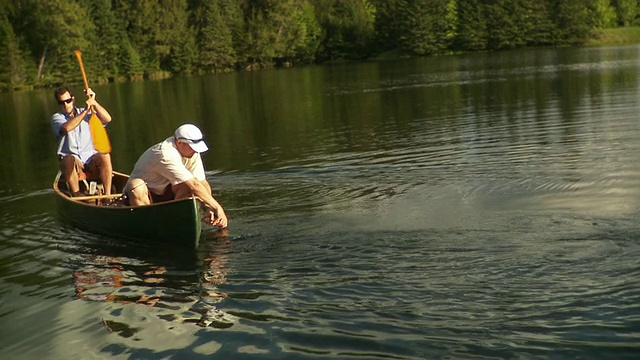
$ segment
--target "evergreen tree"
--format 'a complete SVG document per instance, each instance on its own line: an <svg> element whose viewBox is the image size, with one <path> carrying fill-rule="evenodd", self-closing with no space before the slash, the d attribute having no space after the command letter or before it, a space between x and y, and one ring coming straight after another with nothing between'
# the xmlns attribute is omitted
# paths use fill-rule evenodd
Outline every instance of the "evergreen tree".
<svg viewBox="0 0 640 360"><path fill-rule="evenodd" d="M192 73L196 55L195 34L192 27L189 26L188 5L186 0L160 0L160 5L158 8L158 22L155 29L155 48L160 61L161 69L173 73Z"/></svg>
<svg viewBox="0 0 640 360"><path fill-rule="evenodd" d="M367 0L318 0L314 2L316 15L324 31L321 41L321 46L319 56L322 59L361 58L367 57L370 53L375 36L375 24L376 8Z"/></svg>
<svg viewBox="0 0 640 360"><path fill-rule="evenodd" d="M527 2L528 14L526 22L527 31L525 39L528 46L547 46L556 43L559 37L559 32L557 26L554 22L551 13L554 8L553 3L557 0L542 0L538 1L531 1Z"/></svg>
<svg viewBox="0 0 640 360"><path fill-rule="evenodd" d="M245 55L247 63L245 68L254 68L257 66L265 66L271 62L269 60L274 58L275 52L271 45L270 35L268 31L268 25L266 19L267 15L261 6L253 5L247 7L246 19L245 46L243 46L242 53Z"/></svg>
<svg viewBox="0 0 640 360"><path fill-rule="evenodd" d="M635 0L612 0L613 5L617 16L617 21L620 26L631 26L635 24L637 20L640 15L640 5L639 1Z"/></svg>
<svg viewBox="0 0 640 360"><path fill-rule="evenodd" d="M24 0L20 5L18 19L20 25L19 30L25 37L26 41L30 44L32 53L39 58L38 64L37 81L43 81L47 83L78 82L79 77L78 66L73 53L74 49L86 49L90 43L86 35L94 31L94 25L89 19L86 9L74 1L56 0L41 1L33 0Z"/></svg>
<svg viewBox="0 0 640 360"><path fill-rule="evenodd" d="M121 46L118 55L118 63L121 69L120 69L119 73L131 80L139 80L143 78L145 73L144 64L138 51L132 44L128 36L125 34L121 41Z"/></svg>
<svg viewBox="0 0 640 360"><path fill-rule="evenodd" d="M488 47L488 41L489 25L486 16L485 8L482 4L481 0L466 0L458 2L458 25L457 23L458 35L456 41L457 47L463 50L469 50L473 51L486 50Z"/></svg>
<svg viewBox="0 0 640 360"><path fill-rule="evenodd" d="M476 51L546 45L581 44L591 37L594 30L619 25L633 25L640 14L640 0L136 0L8 0L0 3L0 86L7 88L23 84L50 85L64 82L79 83L81 79L73 50L82 49L85 67L92 83L126 77L134 79L200 71L215 71L237 67L249 68L339 59L365 58L373 54L398 48L412 54L427 55L459 50Z"/></svg>
<svg viewBox="0 0 640 360"><path fill-rule="evenodd" d="M208 72L220 69L228 69L233 67L237 60L233 42L232 30L225 20L223 9L219 0L211 0L209 1L199 1L192 10L193 22L197 30L196 36L199 55L197 63L200 68Z"/></svg>
<svg viewBox="0 0 640 360"><path fill-rule="evenodd" d="M290 63L316 52L320 34L319 27L312 5L306 0L281 0L271 3L266 12L271 28L269 32L274 34L272 44L274 52L274 58L280 62L284 61Z"/></svg>
<svg viewBox="0 0 640 360"><path fill-rule="evenodd" d="M293 44L296 59L305 63L313 62L319 47L322 34L322 30L319 22L316 16L314 8L310 1L305 1L301 6L301 11L298 13L301 32L302 33Z"/></svg>
<svg viewBox="0 0 640 360"><path fill-rule="evenodd" d="M371 4L375 7L376 11L375 23L374 27L376 36L376 41L372 44L373 48L376 52L382 52L395 49L401 36L402 28L402 18L399 11L403 8L399 5L407 0L370 0Z"/></svg>
<svg viewBox="0 0 640 360"><path fill-rule="evenodd" d="M452 16L455 20L455 2L451 0L408 0L400 3L401 9L400 17L405 20L402 21L400 36L401 46L411 53L417 55L427 55L441 53L445 51L449 47L455 27L455 22L452 22Z"/></svg>
<svg viewBox="0 0 640 360"><path fill-rule="evenodd" d="M92 52L95 57L95 63L94 76L99 81L106 81L120 76L120 69L121 65L119 61L120 48L124 37L122 24L118 21L110 0L83 0L84 7L89 8L89 15L96 27L95 33L91 41L91 48Z"/></svg>
<svg viewBox="0 0 640 360"><path fill-rule="evenodd" d="M165 30L160 27L160 8L158 5L158 0L141 0L132 2L128 0L113 0L114 8L117 17L123 21L123 27L128 36L131 45L140 58L146 75L155 76L160 72L160 58L159 53L168 53L167 49L158 43L159 33ZM127 53L133 53L129 51L124 51Z"/></svg>
<svg viewBox="0 0 640 360"><path fill-rule="evenodd" d="M246 23L245 10L248 6L246 2L249 0L220 0L221 10L226 23L230 30L233 43L233 48L236 54L236 59L244 58L241 49L242 49L245 43L246 33Z"/></svg>
<svg viewBox="0 0 640 360"><path fill-rule="evenodd" d="M498 50L511 49L521 47L526 44L526 35L531 29L527 27L528 23L526 18L529 14L529 10L526 5L530 1L526 0L497 0L490 3L485 4L484 9L489 29L492 30L488 32L487 45L488 49L493 50Z"/></svg>
<svg viewBox="0 0 640 360"><path fill-rule="evenodd" d="M610 28L616 26L617 22L617 16L615 8L611 5L609 0L593 0L595 1L593 5L594 13L594 24L595 28L601 29ZM633 4L637 4L636 0L632 0ZM635 18L635 10L633 15Z"/></svg>
<svg viewBox="0 0 640 360"><path fill-rule="evenodd" d="M592 0L563 0L557 2L555 10L552 12L552 16L559 30L559 44L582 44L592 35L595 21L593 15L593 11L590 7Z"/></svg>
<svg viewBox="0 0 640 360"><path fill-rule="evenodd" d="M296 60L307 59L318 47L320 35L319 25L315 18L315 14L312 7L307 0L264 0L251 2L247 7L246 38L247 39L245 52L248 56L248 60L256 65L267 66L275 62L285 62L290 63Z"/></svg>
<svg viewBox="0 0 640 360"><path fill-rule="evenodd" d="M0 4L0 88L13 88L27 85L30 80L27 73L28 63L28 59L24 56L23 51L20 46L20 42L14 31L9 18L10 9L9 4Z"/></svg>

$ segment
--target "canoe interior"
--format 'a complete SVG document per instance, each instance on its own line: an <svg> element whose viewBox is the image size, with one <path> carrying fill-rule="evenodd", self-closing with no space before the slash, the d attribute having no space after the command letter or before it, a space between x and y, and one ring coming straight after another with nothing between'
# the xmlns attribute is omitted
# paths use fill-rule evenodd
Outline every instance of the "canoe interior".
<svg viewBox="0 0 640 360"><path fill-rule="evenodd" d="M197 246L202 228L201 219L203 215L201 202L195 197L158 203L146 206L126 207L120 194L128 178L126 174L114 172L112 191L114 195L110 197L100 196L94 196L70 197L67 185L60 177L60 173L56 176L53 185L59 212L62 219L78 227L94 233L122 238L164 242L192 246ZM87 185L81 182L81 191L87 191Z"/></svg>

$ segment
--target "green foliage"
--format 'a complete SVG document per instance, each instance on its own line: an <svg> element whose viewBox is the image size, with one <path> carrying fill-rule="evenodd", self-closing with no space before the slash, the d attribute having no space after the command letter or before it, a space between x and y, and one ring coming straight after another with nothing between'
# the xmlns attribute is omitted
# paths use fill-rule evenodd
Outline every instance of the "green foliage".
<svg viewBox="0 0 640 360"><path fill-rule="evenodd" d="M554 0L539 0L541 1L528 2L527 7L528 7L527 24L528 31L526 35L526 46L546 46L555 44L558 40L560 31L553 19L552 15Z"/></svg>
<svg viewBox="0 0 640 360"><path fill-rule="evenodd" d="M160 62L160 68L171 73L192 73L196 55L195 30L189 26L189 20L186 0L161 0L159 10L159 23L155 26L161 30L156 33L156 48Z"/></svg>
<svg viewBox="0 0 640 360"><path fill-rule="evenodd" d="M142 79L144 75L144 65L140 55L137 50L132 44L128 36L123 36L120 51L118 54L118 62L120 65L122 75L131 80L135 80Z"/></svg>
<svg viewBox="0 0 640 360"><path fill-rule="evenodd" d="M160 23L160 12L161 8L158 4L158 1L150 0L142 0L133 2L126 0L114 0L115 8L118 18L122 19L124 28L128 35L131 44L139 55L145 70L146 75L152 76L160 71L160 54L169 54L168 49L160 43L158 41L163 30L158 26Z"/></svg>
<svg viewBox="0 0 640 360"><path fill-rule="evenodd" d="M276 8L272 16L277 21L278 27L275 44L277 51L276 58L288 63L292 63L296 61L308 62L312 59L319 45L319 41L321 33L319 24L315 16L314 8L308 1L290 0L288 2L282 1L280 4L282 8Z"/></svg>
<svg viewBox="0 0 640 360"><path fill-rule="evenodd" d="M588 41L587 45L599 46L606 45L635 44L640 43L640 27L625 27L623 28L614 28L599 30L596 37Z"/></svg>
<svg viewBox="0 0 640 360"><path fill-rule="evenodd" d="M622 26L630 26L636 24L640 14L640 3L636 0L612 0L615 10L617 17L618 24Z"/></svg>
<svg viewBox="0 0 640 360"><path fill-rule="evenodd" d="M247 7L245 42L244 53L248 61L247 65L251 67L268 65L272 62L285 63L289 64L298 61L307 62L312 59L319 45L320 33L320 28L311 3L305 0L281 0L271 1L252 1Z"/></svg>
<svg viewBox="0 0 640 360"><path fill-rule="evenodd" d="M375 19L376 9L368 0L316 0L314 4L317 17L324 33L322 38L318 56L321 59L337 59L365 57L369 55L371 44L375 38Z"/></svg>
<svg viewBox="0 0 640 360"><path fill-rule="evenodd" d="M399 38L401 46L411 54L420 55L428 55L440 53L444 51L448 48L455 27L455 23L450 22L452 5L456 3L451 0L414 0L399 2L400 16L403 19L400 24L400 36Z"/></svg>
<svg viewBox="0 0 640 360"><path fill-rule="evenodd" d="M479 51L488 49L488 43L489 27L486 12L480 0L469 0L465 1L460 1L458 5L458 22L457 26L458 32L458 38L455 40L459 49L467 51Z"/></svg>
<svg viewBox="0 0 640 360"><path fill-rule="evenodd" d="M459 51L480 51L510 49L526 46L542 46L586 43L604 28L634 25L640 17L640 1L636 0L135 0L7 0L0 3L0 88L8 88L82 82L73 50L82 49L84 64L91 83L99 82L169 76L173 74L214 72L240 68L250 69L343 59L359 59L390 51L422 56Z"/></svg>
<svg viewBox="0 0 640 360"><path fill-rule="evenodd" d="M322 28L316 16L313 5L309 2L305 2L302 6L298 21L300 22L301 30L301 35L295 44L295 53L298 60L304 63L309 63L314 61L317 52L319 48L322 34Z"/></svg>
<svg viewBox="0 0 640 360"><path fill-rule="evenodd" d="M560 33L559 44L571 44L573 45L585 43L591 36L596 23L593 9L589 6L593 4L592 0L565 0L557 2L555 10L552 15L553 15L557 25L563 31Z"/></svg>
<svg viewBox="0 0 640 360"><path fill-rule="evenodd" d="M529 13L527 6L528 1L524 0L497 0L486 6L485 9L487 15L488 25L491 30L488 35L488 48L492 50L500 50L517 48L526 45L526 36L531 30L530 25L536 26L527 22L527 17Z"/></svg>
<svg viewBox="0 0 640 360"><path fill-rule="evenodd" d="M95 31L89 39L91 44L90 49L92 57L87 57L87 61L94 66L86 69L99 81L106 81L110 79L121 77L121 69L123 64L119 62L120 58L121 46L126 35L122 26L118 21L111 0L84 0L83 6L89 10L89 14L95 25Z"/></svg>
<svg viewBox="0 0 640 360"><path fill-rule="evenodd" d="M403 20L399 14L400 5L404 5L405 0L370 0L370 2L376 9L376 17L374 27L376 35L376 39L372 44L374 52L382 52L394 49L396 48L398 39L400 39L402 31L402 20Z"/></svg>
<svg viewBox="0 0 640 360"><path fill-rule="evenodd" d="M9 19L10 9L8 4L0 5L0 88L17 88L28 85L29 81L28 70L28 63L20 46L21 42L16 35Z"/></svg>
<svg viewBox="0 0 640 360"><path fill-rule="evenodd" d="M16 10L21 11L17 16L18 27L15 29L20 32L31 47L31 53L38 58L39 67L36 82L55 83L70 82L78 77L78 66L73 53L73 49L86 49L90 43L91 32L95 30L95 25L90 19L85 8L78 3L61 0L38 1L34 0L26 0L20 4L25 7Z"/></svg>
<svg viewBox="0 0 640 360"><path fill-rule="evenodd" d="M617 16L615 8L611 5L609 0L595 0L594 7L594 15L595 27L599 29L603 29L610 28L616 26L617 22ZM632 0L633 3L637 5L636 0ZM635 11L634 14L635 17Z"/></svg>
<svg viewBox="0 0 640 360"><path fill-rule="evenodd" d="M236 55L233 42L233 35L231 25L228 23L224 13L224 7L220 0L213 0L209 1L199 1L192 9L192 13L193 19L191 23L195 25L196 37L196 41L199 56L196 61L197 66L206 71L214 71L217 69L225 69L232 68L236 61Z"/></svg>

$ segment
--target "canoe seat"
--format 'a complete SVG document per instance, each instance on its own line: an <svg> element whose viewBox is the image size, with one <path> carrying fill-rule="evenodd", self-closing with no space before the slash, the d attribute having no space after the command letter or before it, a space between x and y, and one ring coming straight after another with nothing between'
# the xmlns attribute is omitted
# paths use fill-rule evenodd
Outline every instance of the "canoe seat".
<svg viewBox="0 0 640 360"><path fill-rule="evenodd" d="M85 170L80 172L78 177L80 182L84 184L86 190L90 189L89 181L97 181L101 188L101 182L98 176L96 176L92 173L88 171Z"/></svg>
<svg viewBox="0 0 640 360"><path fill-rule="evenodd" d="M95 181L97 184L97 188L98 194L104 193L103 185L99 177L88 171L84 170L78 174L79 183L81 191L86 191L87 193L90 189L90 185L89 182ZM69 185L65 183L68 189L70 189Z"/></svg>
<svg viewBox="0 0 640 360"><path fill-rule="evenodd" d="M95 175L89 171L85 170L84 170L79 173L79 181L88 181L86 180L93 181L99 181L100 179L98 175Z"/></svg>

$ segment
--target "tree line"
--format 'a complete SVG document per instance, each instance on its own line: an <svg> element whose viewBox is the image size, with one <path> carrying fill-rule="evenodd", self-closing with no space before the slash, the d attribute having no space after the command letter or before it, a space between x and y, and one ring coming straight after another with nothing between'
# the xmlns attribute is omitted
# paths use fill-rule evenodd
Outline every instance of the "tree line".
<svg viewBox="0 0 640 360"><path fill-rule="evenodd" d="M363 59L389 52L398 55L424 56L469 51L488 51L540 46L579 45L591 38L598 29L636 25L640 16L640 0L5 0L0 3L0 89L79 83L78 69L73 50L80 49L83 54L84 64L92 83L166 77L176 74L196 74L344 60Z"/></svg>

